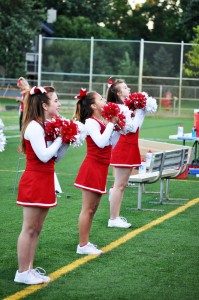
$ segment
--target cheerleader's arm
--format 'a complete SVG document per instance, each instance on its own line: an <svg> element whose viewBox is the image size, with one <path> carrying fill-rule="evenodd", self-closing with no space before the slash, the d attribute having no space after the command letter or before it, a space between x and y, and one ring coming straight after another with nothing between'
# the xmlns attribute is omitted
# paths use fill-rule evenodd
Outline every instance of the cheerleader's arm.
<svg viewBox="0 0 199 300"><path fill-rule="evenodd" d="M89 118L91 119L87 119L85 124L87 131L88 135L92 138L95 143L99 148L103 148L106 146L110 145L110 140L112 132L113 132L114 124L110 122L107 125L103 133L101 135L100 130L100 126L98 122L93 119Z"/></svg>
<svg viewBox="0 0 199 300"><path fill-rule="evenodd" d="M138 109L136 112L136 113L135 117L137 115L138 119L137 123L138 121L138 127L141 128L145 117L146 115L146 110L142 109Z"/></svg>
<svg viewBox="0 0 199 300"><path fill-rule="evenodd" d="M27 127L24 136L25 139L29 140L34 151L38 158L43 162L47 162L54 156L55 156L62 143L62 139L61 137L57 137L48 148L46 145L45 137L44 139L45 134L44 130L39 123L35 121L31 121Z"/></svg>
<svg viewBox="0 0 199 300"><path fill-rule="evenodd" d="M137 108L136 113L134 118L132 118L132 124L130 132L136 132L138 128L140 129L143 123L146 113L146 111L142 109L138 109Z"/></svg>

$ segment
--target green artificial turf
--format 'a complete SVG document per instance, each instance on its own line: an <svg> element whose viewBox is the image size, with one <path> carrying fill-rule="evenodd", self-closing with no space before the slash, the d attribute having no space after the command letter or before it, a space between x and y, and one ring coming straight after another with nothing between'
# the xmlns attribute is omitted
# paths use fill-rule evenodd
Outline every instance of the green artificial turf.
<svg viewBox="0 0 199 300"><path fill-rule="evenodd" d="M185 179L171 180L170 191L171 197L188 198L190 201L172 201L171 205L165 204L161 206L149 202L157 200L158 194L143 194L142 208L154 209L154 211L138 211L131 208L137 208L137 187L126 188L121 214L134 226L130 229L106 228L109 216L109 203L107 194L103 197L94 219L90 237L90 241L102 248L130 233L147 226L145 230L137 234L129 240L108 252L90 261L86 262L61 276L46 286L24 297L27 299L53 299L88 300L92 299L109 300L116 299L155 300L178 300L198 299L199 291L199 233L198 229L199 211L199 204L195 204L184 211L155 226L150 226L151 222L181 207L176 203L185 204L199 197L199 180L195 175L190 175ZM76 254L76 248L78 241L78 218L81 207L81 190L75 188L73 184L79 168L85 154L86 149L85 144L77 149L70 148L63 160L56 165L56 172L63 192L58 199L58 206L50 210L41 233L35 260L35 266L42 266L49 274L84 257ZM20 143L20 135L18 127L18 111L3 111L0 115L6 127L4 133L8 137L5 151L0 153L1 211L0 271L0 299L4 299L18 292L26 290L27 286L14 283L13 279L17 268L17 251L16 246L22 223L22 208L16 206L17 186L14 192L14 188L22 173L15 175L20 157L19 170L23 170L25 165L25 158L16 151ZM141 138L167 142L171 142L168 137L171 134L177 134L178 123L183 123L185 132L190 132L193 124L193 118L152 117L148 116L145 120L140 133ZM149 192L158 191L160 187L160 182L145 187ZM111 187L113 180L112 170L110 167L107 184L107 188ZM19 299L15 296L11 299ZM72 114L66 116L71 118Z"/></svg>

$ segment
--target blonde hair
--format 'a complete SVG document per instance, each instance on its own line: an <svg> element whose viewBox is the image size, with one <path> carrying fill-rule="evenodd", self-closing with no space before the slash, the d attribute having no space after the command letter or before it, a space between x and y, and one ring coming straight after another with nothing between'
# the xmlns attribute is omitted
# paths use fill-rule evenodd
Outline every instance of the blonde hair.
<svg viewBox="0 0 199 300"><path fill-rule="evenodd" d="M24 88L25 90L29 90L30 88L30 86L27 80L23 77L19 77L18 81L17 82L17 86L19 87L20 86Z"/></svg>

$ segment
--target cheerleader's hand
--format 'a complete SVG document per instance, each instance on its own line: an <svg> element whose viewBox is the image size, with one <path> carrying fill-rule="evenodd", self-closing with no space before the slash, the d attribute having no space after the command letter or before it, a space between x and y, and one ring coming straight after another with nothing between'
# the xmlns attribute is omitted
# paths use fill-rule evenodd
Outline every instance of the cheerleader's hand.
<svg viewBox="0 0 199 300"><path fill-rule="evenodd" d="M117 123L119 118L117 117L119 116L116 116L111 119L111 123L116 124Z"/></svg>

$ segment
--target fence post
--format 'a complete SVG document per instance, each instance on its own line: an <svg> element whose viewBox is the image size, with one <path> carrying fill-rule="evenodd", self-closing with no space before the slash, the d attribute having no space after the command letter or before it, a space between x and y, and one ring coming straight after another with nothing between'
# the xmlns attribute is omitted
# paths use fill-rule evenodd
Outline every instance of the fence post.
<svg viewBox="0 0 199 300"><path fill-rule="evenodd" d="M159 112L163 111L162 110L162 100L163 93L162 89L163 91L162 85L160 85L159 94Z"/></svg>
<svg viewBox="0 0 199 300"><path fill-rule="evenodd" d="M94 37L91 37L91 41L90 52L90 68L89 83L89 91L93 90L92 89L92 84L93 68L93 61L94 45Z"/></svg>
<svg viewBox="0 0 199 300"><path fill-rule="evenodd" d="M39 41L38 54L38 74L37 78L38 76L37 81L38 81L37 84L39 86L41 86L41 77L42 61L42 36L40 33L39 37Z"/></svg>
<svg viewBox="0 0 199 300"><path fill-rule="evenodd" d="M182 40L181 45L181 50L180 65L180 69L179 84L179 94L178 99L179 97L178 110L178 116L180 116L181 112L181 105L182 89L182 81L183 67L183 63L184 47L184 43Z"/></svg>
<svg viewBox="0 0 199 300"><path fill-rule="evenodd" d="M139 71L138 86L138 91L141 92L142 90L142 84L143 68L144 52L144 39L141 39L140 44L140 50L139 65Z"/></svg>

